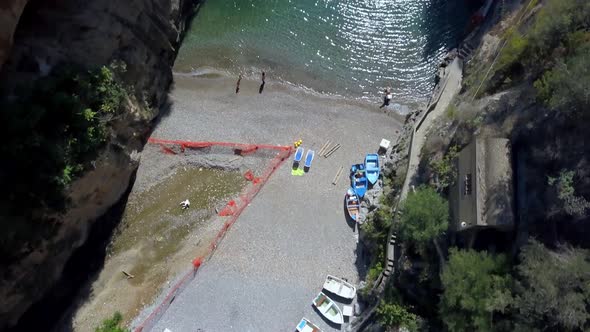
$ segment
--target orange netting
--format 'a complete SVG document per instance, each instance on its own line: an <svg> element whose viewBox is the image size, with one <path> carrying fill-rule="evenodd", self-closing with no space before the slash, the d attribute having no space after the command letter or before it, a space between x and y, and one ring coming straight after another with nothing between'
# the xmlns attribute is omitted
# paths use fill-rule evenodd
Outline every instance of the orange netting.
<svg viewBox="0 0 590 332"><path fill-rule="evenodd" d="M254 173L249 169L244 175L247 180L251 182L235 200L230 200L227 204L217 215L228 217L223 226L210 244L208 252L204 255L196 258L192 262L192 269L185 274L171 289L165 298L154 310L133 332L143 332L150 331L156 324L173 301L177 295L185 289L189 282L194 279L198 270L202 265L211 255L220 243L227 232L236 221L242 212L250 203L258 193L274 172L292 153L292 148L283 146L246 144L221 142L197 142L170 140L164 140L151 138L147 141L153 144L157 144L161 146L163 152L167 154L173 154L184 153L186 149L197 149L215 146L220 146L232 148L234 153L242 155L260 150L266 150L277 151L275 156L259 177L255 177ZM180 149L180 152L175 151L174 148Z"/></svg>

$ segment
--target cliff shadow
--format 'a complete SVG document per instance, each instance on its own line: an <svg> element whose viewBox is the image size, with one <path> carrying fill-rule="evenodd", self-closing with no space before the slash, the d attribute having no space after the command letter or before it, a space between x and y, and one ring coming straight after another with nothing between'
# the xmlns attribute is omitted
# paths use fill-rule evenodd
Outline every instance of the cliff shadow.
<svg viewBox="0 0 590 332"><path fill-rule="evenodd" d="M465 0L433 0L427 2L423 14L424 19L421 20L422 29L425 33L426 42L424 46L423 55L423 59L427 59L431 58L439 53L441 49L448 50L456 47L465 35L467 31L470 15L478 9L484 0L469 1Z"/></svg>
<svg viewBox="0 0 590 332"><path fill-rule="evenodd" d="M30 307L20 319L17 325L5 331L7 332L34 331L55 331L66 332L73 331L72 320L77 310L92 294L91 285L97 280L99 273L103 268L107 255L107 247L115 231L121 220L126 207L128 198L134 183L136 174L134 172L130 180L128 188L117 204L110 208L105 215L95 221L89 232L87 241L75 251L64 267L61 277L45 296Z"/></svg>

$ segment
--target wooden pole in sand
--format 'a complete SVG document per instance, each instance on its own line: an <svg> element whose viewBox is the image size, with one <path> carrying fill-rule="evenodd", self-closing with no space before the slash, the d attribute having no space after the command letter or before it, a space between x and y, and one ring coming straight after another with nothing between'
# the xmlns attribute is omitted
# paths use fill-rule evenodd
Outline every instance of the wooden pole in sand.
<svg viewBox="0 0 590 332"><path fill-rule="evenodd" d="M335 176L332 182L333 185L336 185L338 181L343 170L343 166L340 166L340 167Z"/></svg>
<svg viewBox="0 0 590 332"><path fill-rule="evenodd" d="M339 144L336 145L326 153L324 155L325 158L327 158L333 154L333 153L339 149L341 145Z"/></svg>
<svg viewBox="0 0 590 332"><path fill-rule="evenodd" d="M322 155L325 151L329 145L330 144L330 140L326 140L328 141L323 145L322 146L318 152L318 155L321 156L322 156Z"/></svg>

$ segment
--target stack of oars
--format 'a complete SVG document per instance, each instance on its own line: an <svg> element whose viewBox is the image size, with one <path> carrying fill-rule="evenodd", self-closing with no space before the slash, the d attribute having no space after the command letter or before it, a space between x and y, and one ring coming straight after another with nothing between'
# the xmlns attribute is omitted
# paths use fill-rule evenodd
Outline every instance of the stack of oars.
<svg viewBox="0 0 590 332"><path fill-rule="evenodd" d="M320 156L325 156L323 157L327 158L330 156L342 146L339 144L331 144L331 140L328 140L325 144L324 143L318 152L319 157Z"/></svg>

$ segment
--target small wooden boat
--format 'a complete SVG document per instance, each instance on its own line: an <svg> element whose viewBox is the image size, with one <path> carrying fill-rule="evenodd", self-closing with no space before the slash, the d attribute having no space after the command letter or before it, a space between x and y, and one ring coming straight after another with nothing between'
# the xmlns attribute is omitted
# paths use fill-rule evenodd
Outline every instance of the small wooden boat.
<svg viewBox="0 0 590 332"><path fill-rule="evenodd" d="M375 184L379 178L380 171L379 160L379 156L376 154L367 154L365 158L365 166L366 176L368 180L371 184Z"/></svg>
<svg viewBox="0 0 590 332"><path fill-rule="evenodd" d="M356 289L353 285L342 279L329 275L328 275L324 283L323 288L331 293L335 294L343 298L349 299L353 299L356 295Z"/></svg>
<svg viewBox="0 0 590 332"><path fill-rule="evenodd" d="M360 207L359 202L359 200L354 191L352 188L349 188L346 194L345 199L347 211L349 215L352 220L357 221L357 219L359 212Z"/></svg>
<svg viewBox="0 0 590 332"><path fill-rule="evenodd" d="M313 159L314 159L315 152L312 150L308 150L308 151L306 155L305 160L304 167L309 168L311 167Z"/></svg>
<svg viewBox="0 0 590 332"><path fill-rule="evenodd" d="M301 160L303 156L304 149L302 147L298 147L295 153L294 157L294 161L295 163L299 163Z"/></svg>
<svg viewBox="0 0 590 332"><path fill-rule="evenodd" d="M320 292L317 297L313 300L313 304L324 317L330 321L336 324L343 324L343 315L340 309L332 299L331 299L322 292Z"/></svg>
<svg viewBox="0 0 590 332"><path fill-rule="evenodd" d="M297 324L296 330L300 332L323 332L321 329L304 317L303 317L298 325Z"/></svg>
<svg viewBox="0 0 590 332"><path fill-rule="evenodd" d="M358 164L352 165L350 177L351 177L351 186L359 199L364 197L367 190L368 185L368 181L365 174L364 164Z"/></svg>

